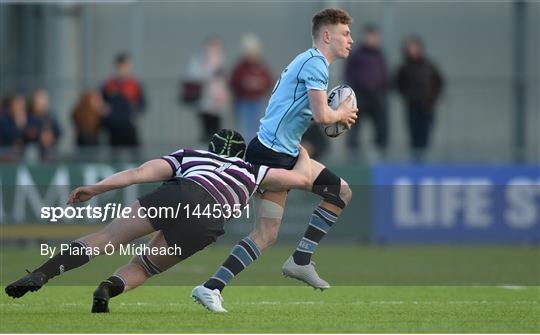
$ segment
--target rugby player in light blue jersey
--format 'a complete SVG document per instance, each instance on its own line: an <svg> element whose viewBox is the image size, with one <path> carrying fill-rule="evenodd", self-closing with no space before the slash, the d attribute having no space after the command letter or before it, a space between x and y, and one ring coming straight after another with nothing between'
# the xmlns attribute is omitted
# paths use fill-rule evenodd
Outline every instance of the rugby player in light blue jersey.
<svg viewBox="0 0 540 335"><path fill-rule="evenodd" d="M261 122L257 137L250 142L246 154L246 160L253 164L290 169L294 166L299 154L298 146L312 119L319 124L330 124L339 122L349 128L356 122L358 109L349 107L349 100L344 101L335 112L327 105L327 94L329 75L328 67L336 60L348 57L353 43L349 26L352 19L346 12L340 9L325 9L315 15L312 20L313 47L298 55L284 70L274 88L264 117ZM311 216L308 227L292 256L285 262L282 269L284 275L300 280L315 288L323 290L331 286L319 277L311 261L311 257L317 245L335 222L351 199L352 193L349 185L319 162L311 160L310 191L321 196L322 200ZM243 239L233 249L230 255L210 279L193 290L193 297L211 311L222 311L221 300L213 299L211 292L217 290L222 291L229 281L257 259L261 252L268 248L275 242L281 222L288 191L281 192L265 192L255 197L256 216L257 216L255 228L248 237L249 245Z"/></svg>

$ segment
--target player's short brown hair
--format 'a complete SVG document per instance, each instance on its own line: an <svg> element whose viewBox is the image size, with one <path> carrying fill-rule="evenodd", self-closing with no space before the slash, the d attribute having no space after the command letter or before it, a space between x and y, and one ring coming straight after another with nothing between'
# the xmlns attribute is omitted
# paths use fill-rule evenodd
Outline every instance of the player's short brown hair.
<svg viewBox="0 0 540 335"><path fill-rule="evenodd" d="M321 27L325 25L350 24L353 20L349 14L345 11L341 9L333 8L328 8L321 11L314 15L312 19L312 36L315 38L319 31Z"/></svg>

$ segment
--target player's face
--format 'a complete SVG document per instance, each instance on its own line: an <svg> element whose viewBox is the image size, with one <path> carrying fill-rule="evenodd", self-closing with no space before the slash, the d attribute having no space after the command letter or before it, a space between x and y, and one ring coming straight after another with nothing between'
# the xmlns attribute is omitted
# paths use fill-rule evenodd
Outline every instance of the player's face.
<svg viewBox="0 0 540 335"><path fill-rule="evenodd" d="M349 55L352 49L353 40L351 34L349 26L345 24L338 24L330 27L329 31L330 33L330 41L331 49L333 53L336 58L347 58Z"/></svg>

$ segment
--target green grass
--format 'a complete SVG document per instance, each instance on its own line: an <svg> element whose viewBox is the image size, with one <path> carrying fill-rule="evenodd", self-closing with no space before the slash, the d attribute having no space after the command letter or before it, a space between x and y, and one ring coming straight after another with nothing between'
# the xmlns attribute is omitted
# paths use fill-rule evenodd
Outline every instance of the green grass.
<svg viewBox="0 0 540 335"><path fill-rule="evenodd" d="M321 244L314 257L318 271L334 285L364 286L369 285L382 286L389 285L440 286L463 285L507 285L536 286L540 285L540 248L529 246L441 246L437 245L417 246L381 246L337 245ZM150 285L162 285L190 286L203 280L213 273L229 253L234 242L220 241L217 245L208 248L171 269L164 274L151 279ZM277 245L263 253L256 263L235 279L235 285L252 286L262 285L271 286L291 286L291 282L283 278L280 273L281 266L294 249L294 245L285 246ZM92 286L105 278L117 268L129 261L130 256L100 256L84 267L68 273L50 283L56 285L65 285ZM22 276L25 268L34 269L48 258L40 255L39 245L33 245L25 248L2 248L0 254L0 284L4 285Z"/></svg>
<svg viewBox="0 0 540 335"><path fill-rule="evenodd" d="M506 333L540 333L540 267L538 247L482 246L391 246L320 245L315 258L319 273L332 284L332 288L322 293L301 285L295 286L296 282L281 276L280 267L295 246L277 246L264 253L260 259L240 275L224 292L226 316L209 313L190 299L190 290L213 273L229 252L231 243L223 241L162 274L151 279L142 287L113 299L111 303L111 314L95 315L89 313L92 293L96 285L118 267L130 259L125 256L101 256L87 265L52 280L42 290L14 300L0 293L0 332L24 332L129 333L226 332L230 333L275 332L349 332ZM0 277L2 286L23 275L25 268L33 269L47 259L39 254L39 244L22 248L3 247L0 253Z"/></svg>
<svg viewBox="0 0 540 335"><path fill-rule="evenodd" d="M304 287L281 286L277 287L229 287L224 291L226 314L212 314L193 302L189 297L191 287L143 287L115 298L111 302L111 314L89 314L92 286L68 287L52 286L14 301L6 296L1 297L1 331L5 333L36 332L116 333L229 332L247 333L256 332L308 332L313 333L336 332L424 332L435 333L458 332L493 333L540 332L540 289L536 287L508 288L490 287L334 287L323 293Z"/></svg>

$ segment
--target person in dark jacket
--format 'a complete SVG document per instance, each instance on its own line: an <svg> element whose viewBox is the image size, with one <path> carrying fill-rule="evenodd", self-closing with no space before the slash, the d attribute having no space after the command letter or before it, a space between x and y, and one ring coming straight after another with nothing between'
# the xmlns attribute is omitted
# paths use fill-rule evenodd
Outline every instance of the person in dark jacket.
<svg viewBox="0 0 540 335"><path fill-rule="evenodd" d="M110 145L113 147L126 147L137 148L140 144L137 126L137 117L145 110L146 102L143 87L139 80L131 73L132 65L129 55L125 53L119 53L115 60L116 73L112 77L105 81L102 87L102 91L104 102L108 105L109 111L105 121L109 134Z"/></svg>
<svg viewBox="0 0 540 335"><path fill-rule="evenodd" d="M363 40L362 44L355 49L347 61L345 69L345 81L354 91L357 97L358 107L360 111L359 116L360 123L358 127L353 127L349 130L347 140L347 147L351 157L356 157L359 144L359 127L362 121L367 117L371 119L373 123L375 137L374 141L378 151L378 156L384 156L387 147L388 139L387 96L387 83L388 73L383 54L380 47L381 38L377 27L373 25L367 25L364 30Z"/></svg>
<svg viewBox="0 0 540 335"><path fill-rule="evenodd" d="M404 102L407 112L407 123L409 131L412 154L415 161L422 161L429 144L430 137L434 119L435 105L441 94L444 85L442 75L438 69L425 55L423 42L418 36L410 36L405 40L403 49L404 57L404 62L399 68L397 74L397 88Z"/></svg>

